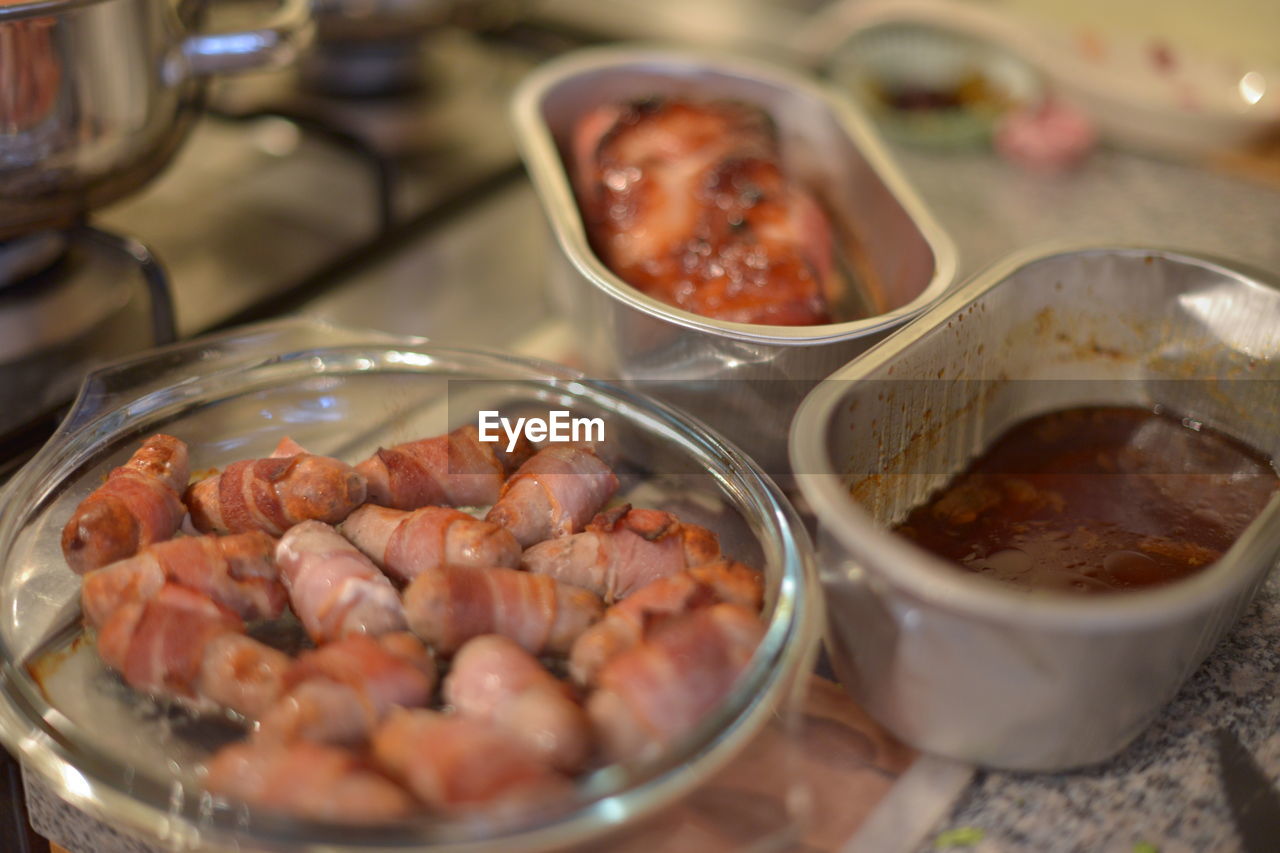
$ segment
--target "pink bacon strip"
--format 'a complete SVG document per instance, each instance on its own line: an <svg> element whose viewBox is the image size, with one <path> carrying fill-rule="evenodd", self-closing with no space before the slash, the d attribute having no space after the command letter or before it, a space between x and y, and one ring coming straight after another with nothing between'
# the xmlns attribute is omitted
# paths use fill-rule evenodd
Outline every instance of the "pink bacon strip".
<svg viewBox="0 0 1280 853"><path fill-rule="evenodd" d="M550 446L539 451L520 467L504 486L500 498L487 514L486 519L507 528L524 548L553 537L566 536L579 531L603 506L620 486L616 475L591 450L573 446Z"/></svg>
<svg viewBox="0 0 1280 853"><path fill-rule="evenodd" d="M551 578L505 568L478 569L444 566L419 575L404 591L405 610L411 629L439 653L452 654L471 638L494 633L507 636L533 654L567 652L578 635L599 617L602 610L601 601L590 591L558 583Z"/></svg>
<svg viewBox="0 0 1280 853"><path fill-rule="evenodd" d="M371 503L395 509L411 510L430 505L459 506L481 506L493 504L498 498L505 477L532 453L532 446L524 438L509 456L498 443L480 442L476 426L466 425L446 434L378 450L374 455L355 467L368 481L368 499Z"/></svg>
<svg viewBox="0 0 1280 853"><path fill-rule="evenodd" d="M164 584L173 583L202 593L247 621L276 618L283 612L287 596L279 581L274 558L275 540L260 532L226 536L184 537L154 544L135 555L89 573L84 578L81 591L82 607L90 626L101 626L113 612L129 601L145 601L155 595Z"/></svg>
<svg viewBox="0 0 1280 853"><path fill-rule="evenodd" d="M440 810L458 810L499 802L547 800L565 793L567 782L526 749L520 740L486 722L456 715L447 715L424 710L398 710L392 712L373 737L374 756L379 766L394 778L400 780L425 803Z"/></svg>
<svg viewBox="0 0 1280 853"><path fill-rule="evenodd" d="M396 580L408 581L422 573L444 565L477 567L500 566L515 567L519 562L520 547L513 536L497 524L477 519L460 511L443 507L427 507L408 512L367 505L355 511L340 527L342 534Z"/></svg>
<svg viewBox="0 0 1280 853"><path fill-rule="evenodd" d="M462 715L491 722L516 736L534 753L553 768L571 773L582 768L592 749L590 724L583 709L574 698L572 689L553 675L534 657L513 641L500 635L486 635L469 640L457 653L444 684L444 698Z"/></svg>
<svg viewBox="0 0 1280 853"><path fill-rule="evenodd" d="M673 514L657 510L634 509L625 504L594 517L584 532L539 543L528 548L522 556L521 566L532 572L549 575L560 581L589 589L601 596L607 605L664 576L717 559L721 553L715 533L696 525L684 524Z"/></svg>
<svg viewBox="0 0 1280 853"><path fill-rule="evenodd" d="M313 642L321 644L355 633L382 634L405 629L406 622L398 593L381 571L357 548L330 526L320 521L311 520L292 526L279 541L275 555L295 614L300 619Z"/></svg>
<svg viewBox="0 0 1280 853"><path fill-rule="evenodd" d="M832 226L813 194L785 174L777 130L767 112L739 101L666 98L603 105L582 117L573 134L575 187L593 249L616 274L645 293L695 313L736 322L795 325L831 322L826 292L835 288Z"/></svg>
<svg viewBox="0 0 1280 853"><path fill-rule="evenodd" d="M189 474L188 449L184 442L171 436L159 434L147 439L126 464L113 470L105 483L82 501L62 531L61 546L68 564L76 573L81 574L131 556L147 546L170 538L178 528L186 511L181 499Z"/></svg>
<svg viewBox="0 0 1280 853"><path fill-rule="evenodd" d="M747 665L765 630L755 613L731 604L720 604L691 612L658 626L642 643L611 659L599 673L599 687L590 697L586 707L608 756L615 760L629 759L671 743L689 731L726 696Z"/></svg>
<svg viewBox="0 0 1280 853"><path fill-rule="evenodd" d="M206 785L210 791L245 802L253 806L306 818L355 824L375 824L407 816L415 810L414 800L397 785L372 769L354 751L303 741L283 743L254 740L229 745L220 750L207 765Z"/></svg>
<svg viewBox="0 0 1280 853"><path fill-rule="evenodd" d="M270 458L232 462L222 473L196 483L187 490L186 499L194 526L202 532L244 532L258 529L278 537L293 525L310 518L336 524L366 499L367 486L364 477L352 467L336 459L308 453L287 437Z"/></svg>
<svg viewBox="0 0 1280 853"><path fill-rule="evenodd" d="M651 583L605 611L601 620L586 630L574 643L569 658L569 672L577 683L585 685L594 683L597 673L610 659L642 642L646 632L664 619L718 603L732 603L753 612L759 612L763 596L763 580L759 572L741 564L726 560L690 568Z"/></svg>
<svg viewBox="0 0 1280 853"><path fill-rule="evenodd" d="M287 654L242 634L226 633L215 637L205 645L196 686L197 695L217 706L235 711L250 720L257 720L278 701L285 689L285 679L294 662Z"/></svg>

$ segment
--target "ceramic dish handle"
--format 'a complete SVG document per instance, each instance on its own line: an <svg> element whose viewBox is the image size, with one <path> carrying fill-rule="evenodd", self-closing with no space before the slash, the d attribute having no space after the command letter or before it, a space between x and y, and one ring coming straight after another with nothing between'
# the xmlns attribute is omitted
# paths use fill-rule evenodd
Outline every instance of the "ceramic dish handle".
<svg viewBox="0 0 1280 853"><path fill-rule="evenodd" d="M170 397L175 404L183 400L184 390L194 379L255 363L281 359L281 353L300 353L315 348L362 344L420 345L425 338L393 335L376 331L345 328L313 320L294 318L240 327L227 332L165 346L107 364L86 376L70 411L58 429L59 434L74 432L99 418L110 417L109 429L121 418L128 419L136 410L151 409L159 402L149 395L160 394Z"/></svg>
<svg viewBox="0 0 1280 853"><path fill-rule="evenodd" d="M309 0L283 0L277 11L257 28L231 32L198 33L187 38L182 46L188 72L200 76L287 65L310 43L314 30Z"/></svg>

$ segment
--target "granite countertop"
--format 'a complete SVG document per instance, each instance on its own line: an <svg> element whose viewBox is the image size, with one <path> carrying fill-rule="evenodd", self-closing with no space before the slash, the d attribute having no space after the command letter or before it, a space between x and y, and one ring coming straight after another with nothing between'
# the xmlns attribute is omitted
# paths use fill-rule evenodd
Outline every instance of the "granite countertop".
<svg viewBox="0 0 1280 853"><path fill-rule="evenodd" d="M1104 765L1072 773L1034 774L979 771L948 817L939 823L920 850L937 850L940 833L957 829L973 843L940 848L1047 853L1129 851L1227 851L1240 849L1220 781L1213 732L1218 726L1231 729L1274 782L1280 782L1280 574L1273 575L1237 627L1190 680L1157 721L1120 755ZM898 149L899 160L960 250L961 276L966 278L1012 251L1047 241L1063 240L1145 244L1208 254L1266 271L1280 281L1280 191L1194 166L1108 150L1099 151L1075 173L1044 177L1021 172L984 153L940 154Z"/></svg>
<svg viewBox="0 0 1280 853"><path fill-rule="evenodd" d="M934 841L946 830L969 827L981 831L981 840L971 848L978 852L1016 850L1058 853L1072 851L1140 853L1153 847L1161 853L1240 850L1219 776L1213 733L1219 726L1232 730L1275 784L1280 784L1280 573L1274 573L1237 627L1194 675L1155 723L1115 759L1095 768L1060 774L980 772L923 850L937 850Z"/></svg>

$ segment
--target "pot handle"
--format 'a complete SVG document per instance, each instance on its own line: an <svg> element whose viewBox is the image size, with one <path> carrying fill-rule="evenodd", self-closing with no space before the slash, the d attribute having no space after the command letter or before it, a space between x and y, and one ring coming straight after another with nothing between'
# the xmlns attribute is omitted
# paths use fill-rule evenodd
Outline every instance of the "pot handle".
<svg viewBox="0 0 1280 853"><path fill-rule="evenodd" d="M314 27L309 0L284 0L275 14L257 28L232 32L200 33L187 37L181 46L188 73L197 76L236 72L253 69L279 67L291 63L310 42L314 33Z"/></svg>

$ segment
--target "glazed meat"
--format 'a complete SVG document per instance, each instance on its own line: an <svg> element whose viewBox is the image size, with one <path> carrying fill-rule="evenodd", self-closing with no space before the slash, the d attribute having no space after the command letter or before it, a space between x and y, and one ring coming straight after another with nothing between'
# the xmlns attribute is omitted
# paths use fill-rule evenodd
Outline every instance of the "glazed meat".
<svg viewBox="0 0 1280 853"><path fill-rule="evenodd" d="M284 743L255 740L228 745L220 750L208 764L206 783L209 790L257 806L306 818L358 824L381 823L406 816L415 810L415 802L404 790L366 765L356 753L340 748L303 741Z"/></svg>
<svg viewBox="0 0 1280 853"><path fill-rule="evenodd" d="M365 500L367 487L364 477L350 466L336 459L308 453L293 441L285 438L270 458L233 462L221 473L192 485L185 496L194 526L202 532L245 532L257 529L278 537L292 525L310 518L337 524Z"/></svg>
<svg viewBox="0 0 1280 853"><path fill-rule="evenodd" d="M599 617L603 608L598 597L589 591L557 582L548 577L506 568L460 568L445 566L419 574L404 592L404 605L411 630L439 652L446 655L454 653L467 641L478 636L495 633L509 637L531 653L566 653L576 638Z"/></svg>
<svg viewBox="0 0 1280 853"><path fill-rule="evenodd" d="M827 301L833 275L833 239L829 220L813 196L784 174L777 130L769 116L756 106L735 101L651 98L597 108L578 121L573 140L576 190L592 245L605 264L627 282L653 297L701 315L737 322L782 325L830 323Z"/></svg>
<svg viewBox="0 0 1280 853"><path fill-rule="evenodd" d="M540 450L519 468L504 485L500 498L486 516L486 520L499 524L512 532L521 547L525 548L547 539L577 533L601 509L618 488L619 482L615 474L592 450L570 446L550 446Z"/></svg>
<svg viewBox="0 0 1280 853"><path fill-rule="evenodd" d="M661 624L636 646L612 658L598 674L599 687L588 699L587 709L607 755L614 760L628 759L673 742L689 731L726 696L749 661L765 630L755 613L732 604L719 604L697 610Z"/></svg>
<svg viewBox="0 0 1280 853"><path fill-rule="evenodd" d="M516 566L519 560L520 547L511 533L494 523L480 520L458 510L442 507L426 507L410 512L367 505L355 511L340 527L342 534L385 571L398 580L409 581L422 573L445 565L467 567Z"/></svg>
<svg viewBox="0 0 1280 853"><path fill-rule="evenodd" d="M571 773L581 768L589 755L592 744L590 726L583 708L575 701L571 688L553 675L535 658L513 641L500 635L485 635L468 641L457 653L444 686L445 699L462 715L488 721L513 734L544 761L559 770Z"/></svg>
<svg viewBox="0 0 1280 853"><path fill-rule="evenodd" d="M399 710L392 713L374 736L374 755L379 766L394 778L400 780L424 802L437 809L454 810L513 800L539 800L553 797L563 792L566 781L524 747L522 741L491 724L476 719L421 710Z"/></svg>
<svg viewBox="0 0 1280 853"><path fill-rule="evenodd" d="M719 603L730 603L757 613L762 605L763 581L760 572L736 562L724 560L694 567L654 581L605 611L601 620L589 628L575 641L570 653L569 668L574 680L583 685L593 683L600 668L618 654L640 643L647 632L665 619Z"/></svg>
<svg viewBox="0 0 1280 853"><path fill-rule="evenodd" d="M534 451L524 436L510 455L501 442L480 442L476 427L467 425L446 434L378 450L374 455L355 467L368 481L368 499L371 503L395 509L411 510L430 505L457 506L489 506L496 501L505 478Z"/></svg>
<svg viewBox="0 0 1280 853"><path fill-rule="evenodd" d="M560 581L592 590L609 604L658 579L686 568L715 560L720 552L717 536L701 526L684 524L673 514L657 510L635 509L625 504L594 517L583 533L545 541L528 548L522 556L521 566L531 572L548 575Z"/></svg>
<svg viewBox="0 0 1280 853"><path fill-rule="evenodd" d="M274 558L275 540L260 531L226 536L183 537L155 544L133 556L86 574L81 589L82 609L89 624L99 628L112 613L130 601L143 602L149 599L166 583L173 583L202 593L247 621L276 618L283 612L286 601L285 589L279 582Z"/></svg>
<svg viewBox="0 0 1280 853"><path fill-rule="evenodd" d="M175 533L186 512L181 496L189 477L188 449L185 443L171 436L159 434L146 440L125 465L112 470L104 484L83 500L64 527L61 540L62 551L71 569L81 574L131 556L151 544L168 539Z"/></svg>
<svg viewBox="0 0 1280 853"><path fill-rule="evenodd" d="M276 550L277 562L295 614L303 624L312 641L318 644L356 633L381 634L406 628L405 617L398 593L387 578L364 554L330 526L320 521L310 520L291 527L280 540Z"/></svg>

